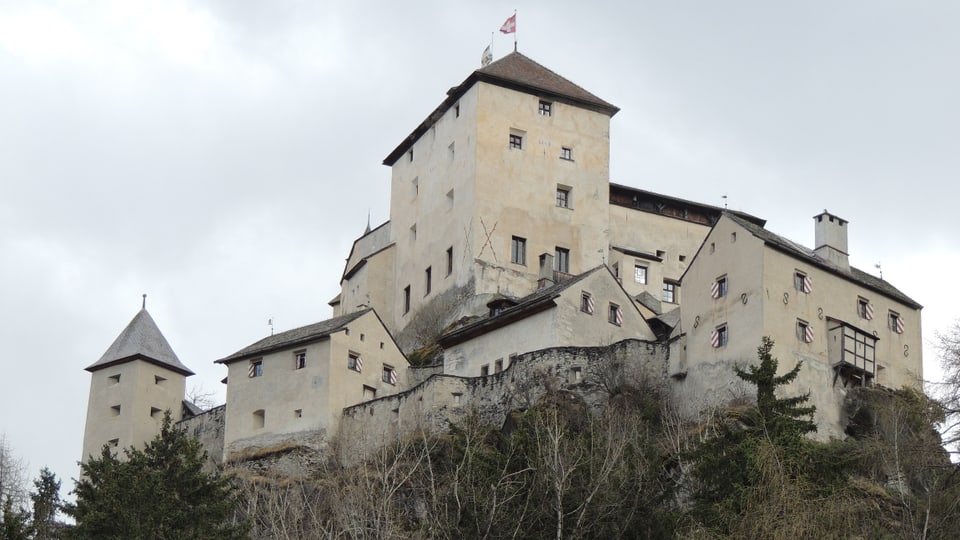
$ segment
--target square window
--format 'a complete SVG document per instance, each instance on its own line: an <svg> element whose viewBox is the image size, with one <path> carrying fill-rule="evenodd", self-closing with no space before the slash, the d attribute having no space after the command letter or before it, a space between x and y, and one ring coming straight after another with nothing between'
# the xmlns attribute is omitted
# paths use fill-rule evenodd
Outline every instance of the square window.
<svg viewBox="0 0 960 540"><path fill-rule="evenodd" d="M361 356L357 353L353 352L349 352L347 365L348 369L358 372L362 372L362 360Z"/></svg>
<svg viewBox="0 0 960 540"><path fill-rule="evenodd" d="M795 290L804 293L808 294L812 292L812 282L810 278L804 273L797 270L794 275L794 282Z"/></svg>
<svg viewBox="0 0 960 540"><path fill-rule="evenodd" d="M382 381L389 384L393 385L397 385L397 374L395 369L391 366L384 364L382 370Z"/></svg>
<svg viewBox="0 0 960 540"><path fill-rule="evenodd" d="M609 322L618 326L621 326L623 321L623 315L620 306L614 303L610 303L608 311L608 322Z"/></svg>
<svg viewBox="0 0 960 540"><path fill-rule="evenodd" d="M367 385L363 385L363 398L365 401L375 399L376 397L376 389L373 387Z"/></svg>
<svg viewBox="0 0 960 540"><path fill-rule="evenodd" d="M121 376L120 374L114 374L116 375L109 376L108 379L110 385L114 385L119 384Z"/></svg>
<svg viewBox="0 0 960 540"><path fill-rule="evenodd" d="M582 379L582 367L573 367L569 369L568 378L568 383L574 384L580 382Z"/></svg>
<svg viewBox="0 0 960 540"><path fill-rule="evenodd" d="M114 416L119 416L121 413L121 405L117 405L111 406L111 414Z"/></svg>
<svg viewBox="0 0 960 540"><path fill-rule="evenodd" d="M718 278L713 284L711 290L711 297L715 299L725 297L727 294L727 280L726 276Z"/></svg>
<svg viewBox="0 0 960 540"><path fill-rule="evenodd" d="M570 188L558 186L556 192L556 206L562 208L571 208L570 201Z"/></svg>
<svg viewBox="0 0 960 540"><path fill-rule="evenodd" d="M570 267L569 263L570 253L569 249L559 247L555 247L555 270L564 273L570 273Z"/></svg>
<svg viewBox="0 0 960 540"><path fill-rule="evenodd" d="M812 343L814 337L812 328L807 321L799 320L798 318L796 325L796 337L798 341L805 343Z"/></svg>
<svg viewBox="0 0 960 540"><path fill-rule="evenodd" d="M262 360L255 360L250 362L248 369L248 378L262 377L263 373Z"/></svg>
<svg viewBox="0 0 960 540"><path fill-rule="evenodd" d="M587 292L582 292L581 297L581 304L580 308L582 312L589 314L593 314L594 310L594 301L591 294Z"/></svg>
<svg viewBox="0 0 960 540"><path fill-rule="evenodd" d="M302 350L294 353L295 367L294 369L301 369L305 368L306 362L306 350Z"/></svg>
<svg viewBox="0 0 960 540"><path fill-rule="evenodd" d="M523 136L516 134L510 134L509 139L509 147L512 149L522 150L523 144Z"/></svg>
<svg viewBox="0 0 960 540"><path fill-rule="evenodd" d="M302 409L295 409L294 412L294 417L297 418L301 418L302 416Z"/></svg>
<svg viewBox="0 0 960 540"><path fill-rule="evenodd" d="M572 149L568 147L562 147L561 150L560 159L571 161L572 161Z"/></svg>
<svg viewBox="0 0 960 540"><path fill-rule="evenodd" d="M163 411L163 410L157 407L151 407L150 410L150 417L155 418L159 416Z"/></svg>
<svg viewBox="0 0 960 540"><path fill-rule="evenodd" d="M639 264L635 264L635 268L634 279L636 283L641 284L647 284L647 267Z"/></svg>
<svg viewBox="0 0 960 540"><path fill-rule="evenodd" d="M873 308L871 303L866 298L859 297L857 305L857 312L859 317L866 320L872 320L873 316Z"/></svg>
<svg viewBox="0 0 960 540"><path fill-rule="evenodd" d="M425 292L424 296L429 295L432 289L432 267L428 267L425 271Z"/></svg>
<svg viewBox="0 0 960 540"><path fill-rule="evenodd" d="M403 313L405 314L409 313L411 306L411 288L409 285L404 288L403 293Z"/></svg>
<svg viewBox="0 0 960 540"><path fill-rule="evenodd" d="M494 369L495 373L499 373L499 372L503 371L503 360L504 359L500 358L495 361L494 365Z"/></svg>
<svg viewBox="0 0 960 540"><path fill-rule="evenodd" d="M513 236L511 242L511 262L515 264L526 265L526 239L524 238Z"/></svg>
<svg viewBox="0 0 960 540"><path fill-rule="evenodd" d="M722 347L726 345L728 341L728 330L725 324L716 328L713 332L711 336L711 344L714 348L718 348Z"/></svg>
<svg viewBox="0 0 960 540"><path fill-rule="evenodd" d="M666 282L663 283L662 298L663 301L669 303L676 303L676 286L674 283Z"/></svg>
<svg viewBox="0 0 960 540"><path fill-rule="evenodd" d="M552 113L552 102L545 101L540 99L539 104L538 111L541 116L545 116L549 117Z"/></svg>
<svg viewBox="0 0 960 540"><path fill-rule="evenodd" d="M163 386L167 379L161 376L157 375L154 376L155 384L156 385L158 385Z"/></svg>
<svg viewBox="0 0 960 540"><path fill-rule="evenodd" d="M481 368L480 376L481 376L485 377L489 375L489 365L482 365Z"/></svg>

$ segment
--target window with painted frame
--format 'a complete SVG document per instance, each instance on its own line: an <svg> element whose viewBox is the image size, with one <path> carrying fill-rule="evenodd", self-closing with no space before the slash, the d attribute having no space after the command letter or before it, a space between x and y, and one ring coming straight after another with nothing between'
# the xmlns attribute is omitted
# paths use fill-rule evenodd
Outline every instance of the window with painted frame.
<svg viewBox="0 0 960 540"><path fill-rule="evenodd" d="M647 272L648 270L647 266L635 263L634 281L638 284L647 284Z"/></svg>
<svg viewBox="0 0 960 540"><path fill-rule="evenodd" d="M518 236L513 236L511 239L511 262L515 264L524 265L526 264L526 239Z"/></svg>
<svg viewBox="0 0 960 540"><path fill-rule="evenodd" d="M581 312L593 315L594 311L594 301L591 293L582 290L581 297L581 303L580 308Z"/></svg>

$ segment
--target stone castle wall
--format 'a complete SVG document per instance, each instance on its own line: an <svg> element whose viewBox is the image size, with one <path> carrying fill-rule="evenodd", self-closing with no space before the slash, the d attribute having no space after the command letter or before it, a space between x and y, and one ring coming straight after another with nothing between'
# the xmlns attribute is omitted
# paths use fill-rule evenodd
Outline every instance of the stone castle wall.
<svg viewBox="0 0 960 540"><path fill-rule="evenodd" d="M224 433L226 418L226 405L220 405L195 416L181 420L176 425L181 428L190 436L199 441L202 447L207 453L210 460L217 466L221 465L223 457Z"/></svg>
<svg viewBox="0 0 960 540"><path fill-rule="evenodd" d="M369 401L344 409L339 436L341 457L347 464L363 457L387 441L422 430L433 433L445 432L450 424L474 413L487 425L501 426L510 411L529 407L549 390L568 390L576 393L595 409L605 402L609 391L620 384L634 384L644 379L663 383L669 359L668 345L630 339L604 347L563 347L540 350L520 355L504 371L483 377L462 377L434 373L422 383L405 392Z"/></svg>

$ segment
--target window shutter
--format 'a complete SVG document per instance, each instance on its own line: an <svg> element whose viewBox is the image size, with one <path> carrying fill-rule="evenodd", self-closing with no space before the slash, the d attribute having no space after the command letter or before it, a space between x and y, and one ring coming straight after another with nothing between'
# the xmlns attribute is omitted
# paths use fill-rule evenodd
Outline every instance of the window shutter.
<svg viewBox="0 0 960 540"><path fill-rule="evenodd" d="M805 327L804 332L804 341L807 343L812 343L814 338L813 328L809 325Z"/></svg>
<svg viewBox="0 0 960 540"><path fill-rule="evenodd" d="M587 303L588 313L591 313L590 314L594 313L594 301L592 297L593 296L588 296L587 299Z"/></svg>
<svg viewBox="0 0 960 540"><path fill-rule="evenodd" d="M873 308L872 303L867 303L865 306L865 317L868 321L873 319L874 312Z"/></svg>
<svg viewBox="0 0 960 540"><path fill-rule="evenodd" d="M248 378L252 378L255 377L256 373L256 364L252 363L249 365L248 372Z"/></svg>
<svg viewBox="0 0 960 540"><path fill-rule="evenodd" d="M904 321L903 321L902 317L897 316L896 321L896 332L899 334L903 334L905 329Z"/></svg>
<svg viewBox="0 0 960 540"><path fill-rule="evenodd" d="M811 293L812 291L812 281L809 276L804 275L803 278L802 286L804 294L805 293Z"/></svg>
<svg viewBox="0 0 960 540"><path fill-rule="evenodd" d="M363 371L362 370L362 358L358 356L356 360L356 370L359 372Z"/></svg>
<svg viewBox="0 0 960 540"><path fill-rule="evenodd" d="M719 347L720 343L720 335L717 329L714 329L711 335L711 343L712 347L716 348Z"/></svg>
<svg viewBox="0 0 960 540"><path fill-rule="evenodd" d="M622 325L623 319L623 314L622 310L623 309L618 306L616 309L615 316L615 323L618 325Z"/></svg>
<svg viewBox="0 0 960 540"><path fill-rule="evenodd" d="M718 281L714 281L711 286L711 297L715 299L720 297L720 286Z"/></svg>
<svg viewBox="0 0 960 540"><path fill-rule="evenodd" d="M390 384L395 385L397 384L397 377L396 370L394 370L396 369L390 370L389 376L389 380Z"/></svg>

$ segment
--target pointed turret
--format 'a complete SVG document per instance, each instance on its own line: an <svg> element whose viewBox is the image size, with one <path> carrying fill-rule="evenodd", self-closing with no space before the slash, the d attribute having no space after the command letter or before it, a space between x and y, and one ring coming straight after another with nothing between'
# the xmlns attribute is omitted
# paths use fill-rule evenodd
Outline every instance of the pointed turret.
<svg viewBox="0 0 960 540"><path fill-rule="evenodd" d="M83 461L98 455L105 444L118 448L142 445L159 433L164 411L169 410L175 420L181 420L186 377L195 374L181 362L148 312L143 307L97 361L84 369L92 374L82 456Z"/></svg>

